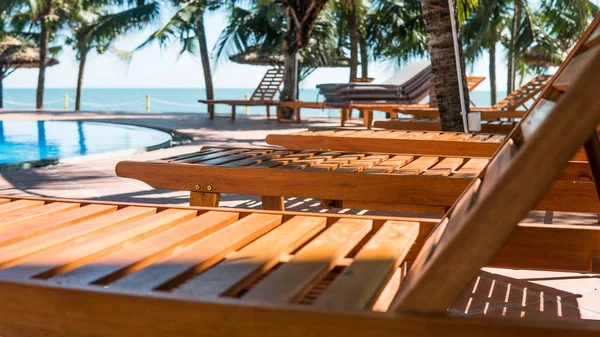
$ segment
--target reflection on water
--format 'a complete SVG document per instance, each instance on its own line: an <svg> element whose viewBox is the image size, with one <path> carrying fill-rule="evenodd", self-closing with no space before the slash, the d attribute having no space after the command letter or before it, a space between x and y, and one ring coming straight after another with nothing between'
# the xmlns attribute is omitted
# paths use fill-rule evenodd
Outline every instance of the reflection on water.
<svg viewBox="0 0 600 337"><path fill-rule="evenodd" d="M143 148L163 143L170 140L170 136L164 132L140 127L91 122L59 121L0 121L0 164L14 163L51 158L62 158L88 154L100 153L121 150Z"/></svg>

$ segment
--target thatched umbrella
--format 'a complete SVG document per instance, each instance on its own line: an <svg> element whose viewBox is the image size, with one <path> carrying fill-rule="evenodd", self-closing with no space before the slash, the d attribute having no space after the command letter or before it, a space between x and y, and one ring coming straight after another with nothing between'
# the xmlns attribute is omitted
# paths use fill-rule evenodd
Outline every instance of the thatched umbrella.
<svg viewBox="0 0 600 337"><path fill-rule="evenodd" d="M298 61L299 67L303 70L303 74L302 78L308 75L313 69L324 67L349 67L349 58L345 57L342 51L329 51L329 53L336 53L335 58L328 55L324 55L322 50L318 53L311 53L310 45L300 53ZM283 51L279 50L271 51L273 50L265 51L259 46L246 48L248 50L228 57L231 61L242 64L266 66L284 66L284 58Z"/></svg>
<svg viewBox="0 0 600 337"><path fill-rule="evenodd" d="M3 79L19 68L35 68L39 67L40 58L39 48L32 47L17 39L9 36L6 36L0 43L0 108L3 108ZM58 60L51 58L47 58L46 62L46 66L52 66L58 64Z"/></svg>
<svg viewBox="0 0 600 337"><path fill-rule="evenodd" d="M557 53L556 51L552 52L548 50L548 49L541 45L537 45L528 49L523 55L523 60L527 65L535 67L556 67L560 66L567 55L567 52Z"/></svg>

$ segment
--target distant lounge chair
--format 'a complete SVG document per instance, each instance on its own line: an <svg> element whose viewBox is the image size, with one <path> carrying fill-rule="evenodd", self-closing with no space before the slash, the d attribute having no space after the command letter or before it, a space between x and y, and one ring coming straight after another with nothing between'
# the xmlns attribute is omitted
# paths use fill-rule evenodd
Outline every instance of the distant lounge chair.
<svg viewBox="0 0 600 337"><path fill-rule="evenodd" d="M429 106L429 103L422 104L418 103L423 99L419 99L417 103L404 105L381 103L356 103L346 104L340 107L339 105L331 105L326 102L291 101L287 102L279 102L279 107L287 107L295 110L295 123L301 123L300 111L302 108L323 109L340 109L341 123L341 127L345 126L346 121L350 119L350 113L352 109L360 110L363 114L364 118L363 120L365 127L370 128L373 121L373 111L381 111L389 113L393 115L397 114L396 109L404 107L405 108L424 108ZM474 76L468 76L467 79L469 92L478 86L486 77Z"/></svg>
<svg viewBox="0 0 600 337"><path fill-rule="evenodd" d="M526 103L535 97L541 91L551 78L549 75L538 75L522 86L508 95L501 101L491 107L480 107L474 106L470 108L472 112L480 112L482 121L481 128L481 132L488 133L509 133L517 123L511 120L508 121L499 119L507 119L522 118L527 111ZM398 107L394 108L395 112L414 116L414 119L400 118L386 120L376 121L374 126L387 129L400 130L418 130L441 131L438 109L424 106L418 107Z"/></svg>
<svg viewBox="0 0 600 337"><path fill-rule="evenodd" d="M502 303L515 306L521 316L490 319L471 317L488 314L484 311L452 317L447 310L465 293L470 302L498 301L496 295L478 293L468 287L485 266L592 273L600 270L599 250L600 230L596 226L518 224L551 187L575 151L585 143L596 182L600 181L597 126L600 122L600 76L586 76L600 73L600 33L590 40L584 39L591 49L577 54L542 105L537 103L440 222L400 218L234 210L9 197L0 197L0 331L7 336L44 336L89 337L112 336L181 337L185 336L238 337L274 336L383 337L460 336L464 337L539 336L551 337L566 336L591 337L600 334L600 323L586 320L569 322L560 306L567 300L532 288L516 301L500 293ZM534 323L516 319L524 316L527 306L535 308ZM387 194L405 193L388 186ZM538 320L554 310L555 314L546 321ZM572 203L562 195L557 199Z"/></svg>
<svg viewBox="0 0 600 337"><path fill-rule="evenodd" d="M267 209L283 209L283 196L317 198L323 200L324 207L332 205L347 208L426 213L443 213L446 208L453 204L470 182L487 163L488 159L468 157L424 156L393 153L346 153L342 152L236 148L204 148L202 151L151 162L120 162L116 169L118 176L141 180L155 188L190 191L192 205L213 206L218 204L220 193L252 194L263 196L263 207ZM600 207L593 183L587 182L593 177L585 162L570 162L548 193L536 207L537 210L575 212L600 213ZM573 55L579 53L596 57L595 49L588 53L580 42L551 80L551 84L561 87L565 76L574 76L582 82L588 79L579 75L570 60ZM552 110L550 100L556 100L558 95L554 86L547 86L542 96L535 103L536 111ZM591 94L583 99L590 104L600 104L600 96ZM533 122L526 118L520 122L527 125ZM533 118L538 118L537 113L530 113ZM571 117L580 118L578 112Z"/></svg>
<svg viewBox="0 0 600 337"><path fill-rule="evenodd" d="M349 104L363 102L375 103L379 102L384 103L410 104L417 103L421 100L428 94L431 83L431 66L430 62L421 61L411 63L380 84L368 83L321 84L316 86L324 96L328 105L333 106L345 106Z"/></svg>
<svg viewBox="0 0 600 337"><path fill-rule="evenodd" d="M250 98L249 100L199 100L198 102L207 104L209 107L218 104L228 105L232 107L231 116L218 116L214 114L214 109L209 109L209 118L213 119L216 117L223 117L235 120L237 106L266 106L267 117L270 117L270 106L277 106L278 101L273 100L283 82L283 67L275 67L268 70Z"/></svg>

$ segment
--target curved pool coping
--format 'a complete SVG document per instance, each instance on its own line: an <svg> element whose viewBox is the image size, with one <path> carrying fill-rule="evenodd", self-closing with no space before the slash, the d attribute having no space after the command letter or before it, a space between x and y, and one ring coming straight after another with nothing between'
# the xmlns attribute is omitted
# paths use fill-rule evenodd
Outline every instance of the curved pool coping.
<svg viewBox="0 0 600 337"><path fill-rule="evenodd" d="M36 160L13 163L0 164L0 172L11 170L18 170L34 168L39 168L47 166L56 165L62 163L74 163L97 159L110 156L142 153L189 143L192 141L192 138L184 134L174 130L156 127L151 127L144 125L113 122L108 122L85 119L75 119L71 120L42 120L45 121L85 122L141 127L140 128L153 129L167 134L172 138L168 141L150 146L113 151L91 154L67 157L59 157L47 158Z"/></svg>

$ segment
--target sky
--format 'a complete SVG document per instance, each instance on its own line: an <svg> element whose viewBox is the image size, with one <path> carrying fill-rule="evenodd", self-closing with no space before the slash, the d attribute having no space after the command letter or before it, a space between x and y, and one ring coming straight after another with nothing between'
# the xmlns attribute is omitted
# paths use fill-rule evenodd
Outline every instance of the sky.
<svg viewBox="0 0 600 337"><path fill-rule="evenodd" d="M100 55L92 52L88 58L84 77L84 88L204 88L202 68L199 57L188 54L179 55L180 45L175 42L163 48L154 43L134 53L130 63L125 63L110 52ZM212 59L214 88L254 88L260 81L268 67L237 64L224 59L217 62ZM78 65L74 52L67 45L58 57L59 64L47 69L46 78L46 88L74 88L76 85ZM300 84L301 88L313 88L320 83L342 83L348 81L349 73L348 68L323 68L315 71ZM35 88L37 84L38 69L23 69L17 71L4 80L4 88ZM227 22L227 15L223 12L208 13L205 20L208 45L211 51ZM160 18L155 24L142 31L132 32L117 40L115 46L124 50L133 50L143 42L161 23ZM370 63L368 76L375 77L377 82L381 82L398 70L397 66L391 62ZM497 48L497 90L502 91L506 84L506 71L504 52L501 48ZM473 65L472 69L467 69L468 74L488 77L489 60L486 54ZM490 84L487 78L476 90L489 91Z"/></svg>

